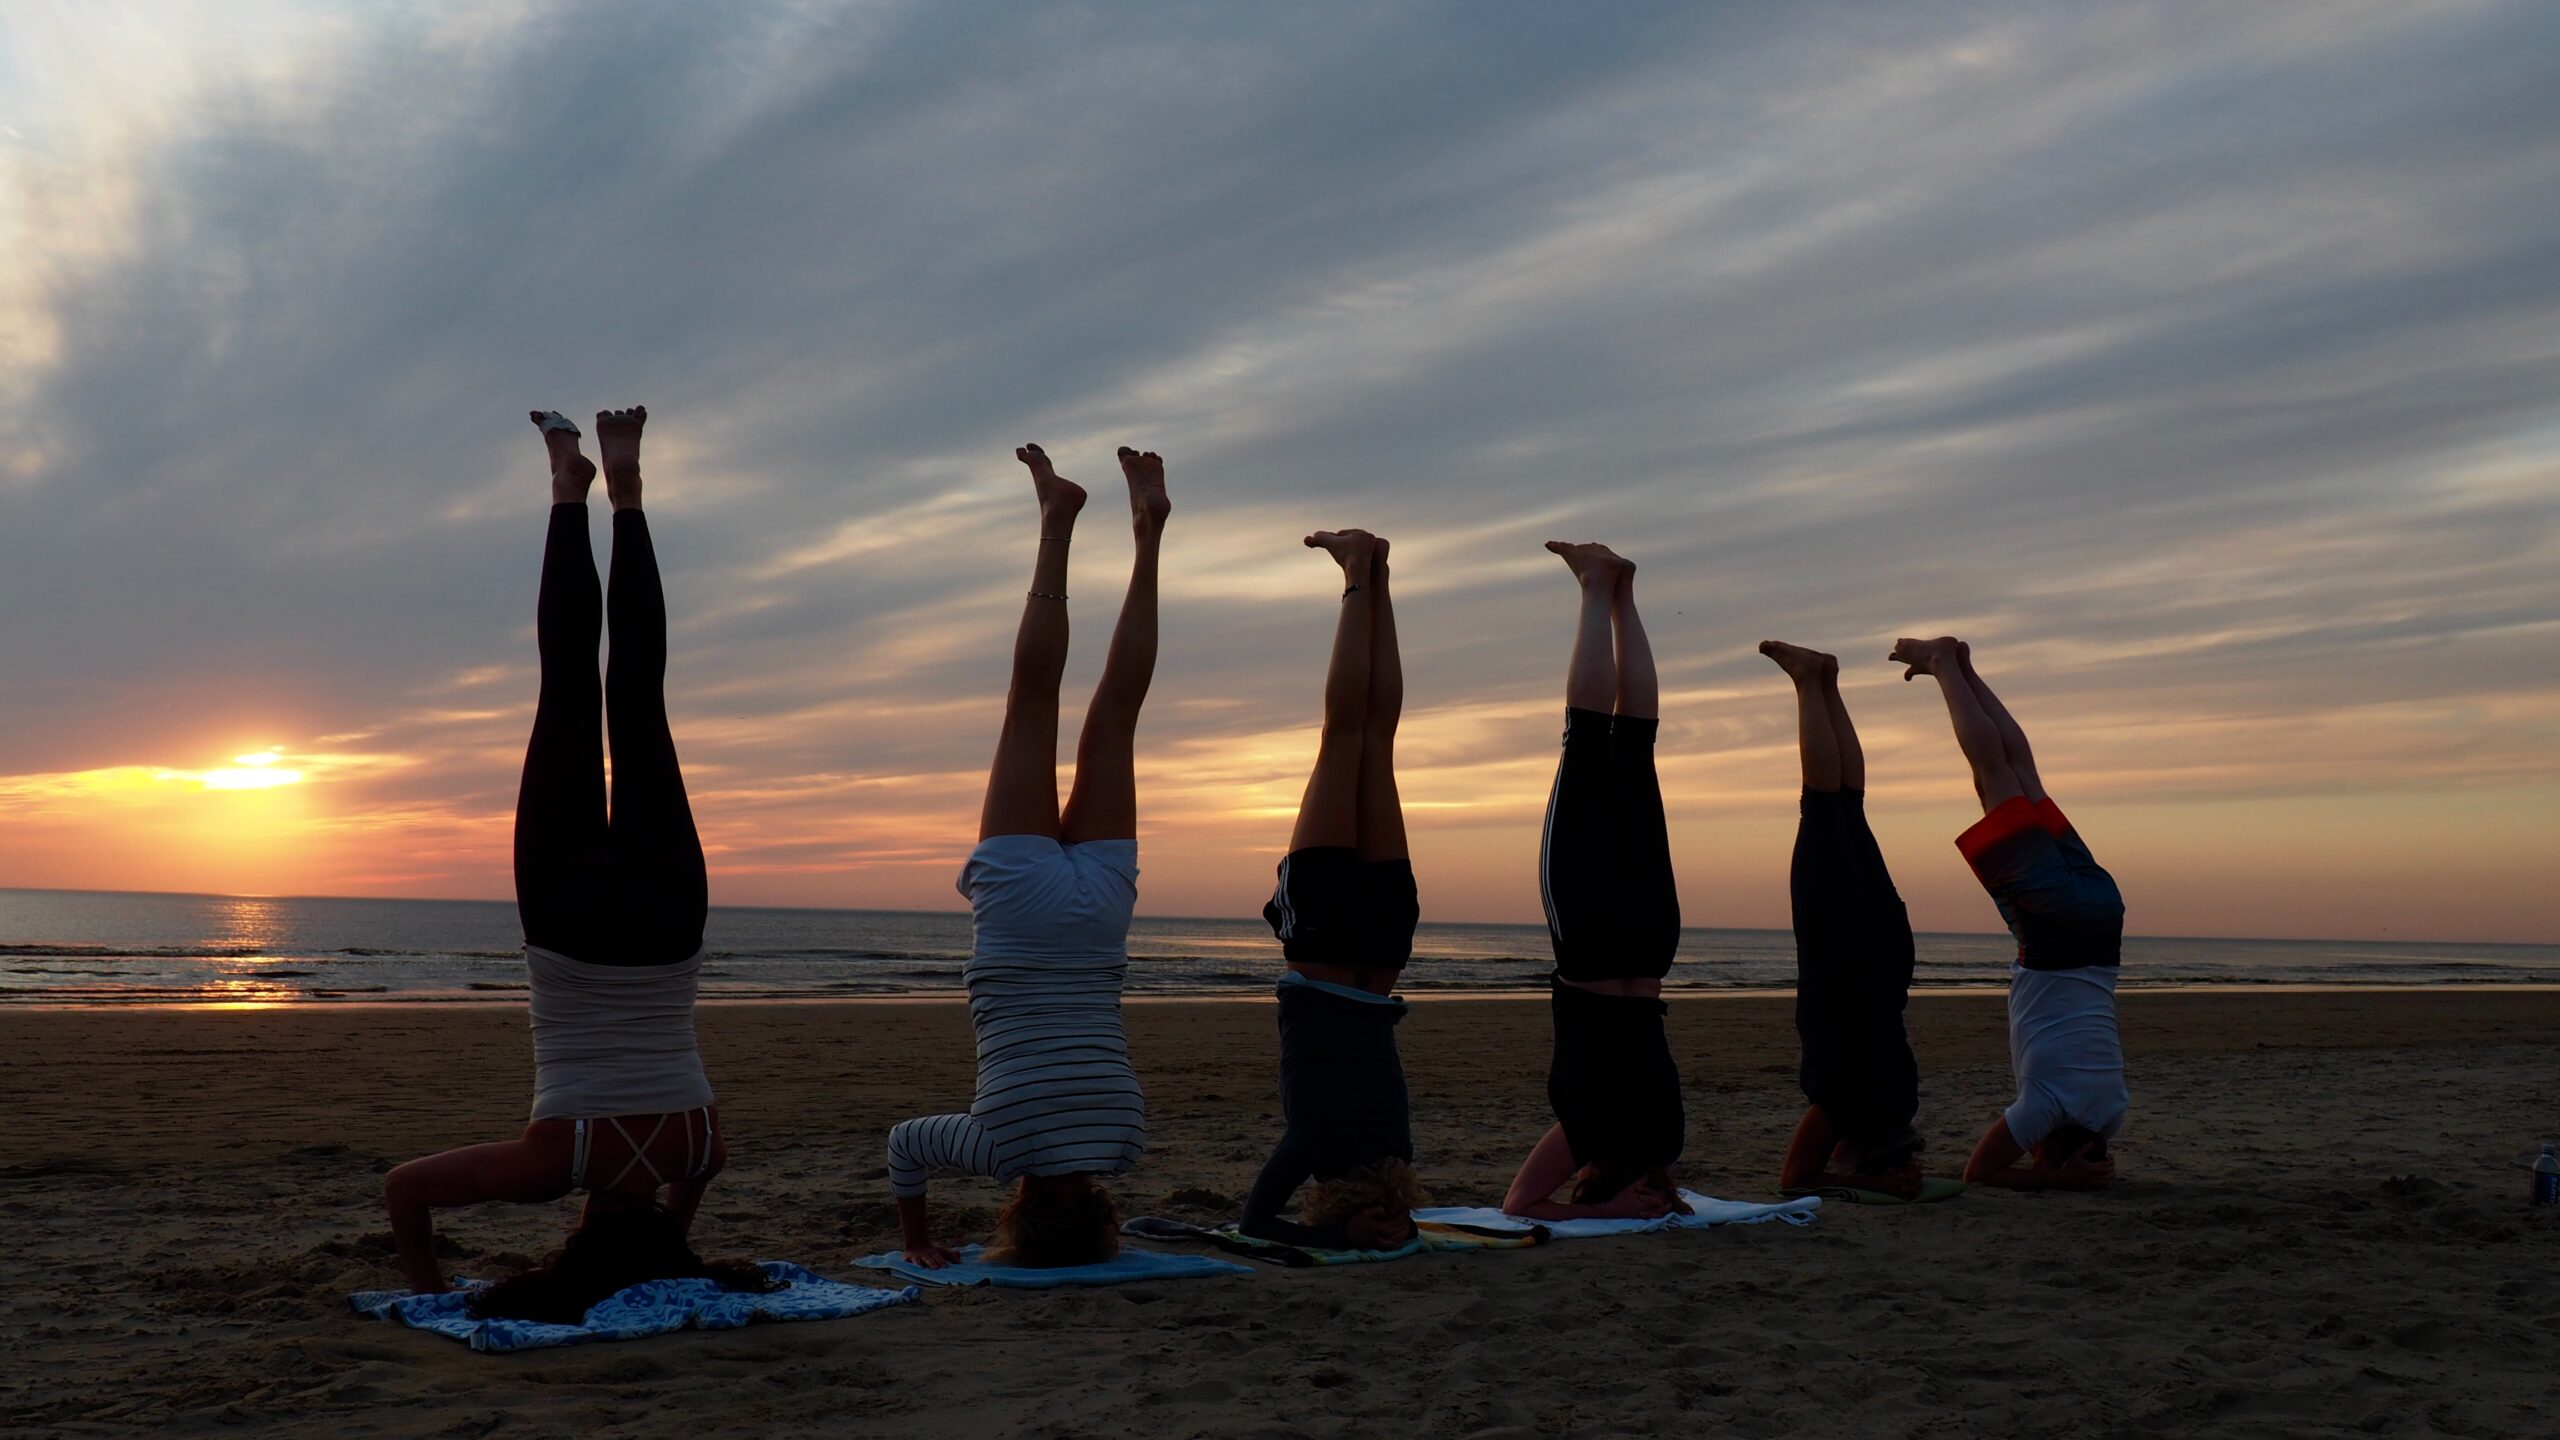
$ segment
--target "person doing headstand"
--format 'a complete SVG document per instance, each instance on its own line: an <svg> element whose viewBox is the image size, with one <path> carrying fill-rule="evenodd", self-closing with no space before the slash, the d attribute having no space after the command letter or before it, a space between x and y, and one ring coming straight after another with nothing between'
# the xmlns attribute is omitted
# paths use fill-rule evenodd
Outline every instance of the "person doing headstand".
<svg viewBox="0 0 2560 1440"><path fill-rule="evenodd" d="M1419 911L1392 751L1402 706L1403 680L1388 581L1389 543L1362 530L1309 534L1304 544L1326 550L1342 568L1344 587L1325 683L1319 750L1265 916L1282 945L1284 967L1277 988L1284 1135L1249 1192L1239 1229L1257 1238L1338 1249L1391 1249L1413 1239L1412 1209L1426 1200L1414 1175L1409 1100L1395 1034L1407 1005L1390 993L1411 952ZM1296 1221L1282 1213L1293 1194L1313 1180Z"/></svg>
<svg viewBox="0 0 2560 1440"><path fill-rule="evenodd" d="M1850 1186L1913 1198L1920 1192L1920 1137L1912 1127L1918 1104L1918 1072L1903 1021L1916 960L1909 919L1864 813L1865 759L1838 687L1836 656L1770 640L1757 648L1786 671L1796 690L1801 777L1800 822L1791 862L1790 893L1799 972L1795 1020L1801 1043L1800 1083L1808 1103L1782 1163L1780 1186L1790 1192Z"/></svg>
<svg viewBox="0 0 2560 1440"><path fill-rule="evenodd" d="M1132 507L1136 546L1131 578L1078 742L1074 786L1061 808L1056 773L1060 683L1068 647L1067 578L1070 539L1087 493L1058 475L1039 445L1024 445L1015 454L1029 471L1040 511L1039 547L1015 644L1004 718L984 800L978 840L957 882L973 911L973 954L963 971L979 1059L976 1094L968 1112L903 1120L888 1135L888 1161L907 1260L938 1269L959 1258L932 1236L926 1203L928 1170L939 1167L1014 1182L1015 1191L996 1218L988 1261L1034 1267L1072 1266L1110 1259L1119 1250L1118 1202L1095 1177L1123 1172L1139 1160L1146 1142L1143 1094L1128 1059L1120 1008L1138 871L1134 739L1157 657L1159 546L1169 507L1161 458L1124 447L1118 452Z"/></svg>
<svg viewBox="0 0 2560 1440"><path fill-rule="evenodd" d="M1649 1218L1687 1209L1671 1169L1686 1144L1679 1071L1668 1046L1661 986L1680 945L1680 914L1655 754L1660 711L1659 677L1633 594L1635 566L1603 545L1548 542L1580 584L1580 609L1566 683L1566 723L1541 844L1541 885L1555 966L1550 982L1553 1047L1547 1090L1556 1120L1521 1164L1501 1208L1530 1219ZM1553 1198L1569 1182L1569 1199Z"/></svg>
<svg viewBox="0 0 2560 1440"><path fill-rule="evenodd" d="M610 585L599 590L585 502L598 468L579 451L580 430L557 412L533 412L550 457L552 503L536 614L541 683L516 806L514 872L530 982L530 1026L537 1073L531 1119L519 1138L450 1150L395 1167L384 1184L397 1251L412 1290L430 1294L447 1288L435 1255L432 1211L496 1200L540 1204L580 1190L588 1196L579 1229L551 1262L474 1295L474 1313L575 1323L593 1302L641 1280L709 1276L734 1289L774 1288L751 1264L705 1265L684 1240L709 1184L727 1163L728 1145L696 1046L694 1011L708 909L706 866L671 735L663 688L668 652L665 601L642 499L639 457L645 407L596 416L614 535ZM614 645L600 686L596 656L608 619ZM597 720L600 709L613 751L610 796Z"/></svg>
<svg viewBox="0 0 2560 1440"><path fill-rule="evenodd" d="M1985 815L1957 839L1958 848L1994 901L2019 947L2011 968L2009 1028L2017 1097L1982 1137L1965 1167L1967 1182L2025 1189L2096 1189L2111 1184L2117 1171L2108 1146L2122 1126L2129 1104L2115 1001L2125 908L2117 885L2044 789L2023 729L1973 668L1968 646L1952 637L1899 640L1889 658L1906 666L1905 679L1928 674L1938 682Z"/></svg>

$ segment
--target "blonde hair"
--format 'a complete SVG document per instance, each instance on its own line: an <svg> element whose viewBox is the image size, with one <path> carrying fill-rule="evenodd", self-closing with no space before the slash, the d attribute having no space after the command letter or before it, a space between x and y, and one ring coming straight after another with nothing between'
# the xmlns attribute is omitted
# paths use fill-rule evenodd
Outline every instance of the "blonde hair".
<svg viewBox="0 0 2560 1440"><path fill-rule="evenodd" d="M1357 1168L1333 1179L1317 1181L1309 1190L1301 1206L1302 1221L1309 1225L1326 1225L1374 1207L1393 1215L1407 1214L1431 1201L1408 1162L1391 1157Z"/></svg>
<svg viewBox="0 0 2560 1440"><path fill-rule="evenodd" d="M1112 1191L1085 1175L1058 1177L1024 1177L996 1217L984 1258L989 1262L1037 1268L1054 1268L1096 1263L1114 1258L1120 1251L1121 1208Z"/></svg>

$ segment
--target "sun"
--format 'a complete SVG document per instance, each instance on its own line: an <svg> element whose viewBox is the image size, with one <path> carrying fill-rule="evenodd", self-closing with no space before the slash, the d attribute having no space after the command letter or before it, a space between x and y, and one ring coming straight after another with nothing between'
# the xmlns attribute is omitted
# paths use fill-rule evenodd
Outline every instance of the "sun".
<svg viewBox="0 0 2560 1440"><path fill-rule="evenodd" d="M191 776L173 775L169 778L193 778L206 790L251 790L268 789L300 783L304 778L302 770L280 767L281 754L273 750L261 750L232 757L232 766L204 771Z"/></svg>

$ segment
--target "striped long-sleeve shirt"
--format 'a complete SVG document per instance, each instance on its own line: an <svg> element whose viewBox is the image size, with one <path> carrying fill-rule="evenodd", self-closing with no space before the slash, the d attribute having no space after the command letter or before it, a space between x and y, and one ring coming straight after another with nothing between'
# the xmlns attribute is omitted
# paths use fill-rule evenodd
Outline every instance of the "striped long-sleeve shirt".
<svg viewBox="0 0 2560 1440"><path fill-rule="evenodd" d="M1127 961L1122 955L1069 958L976 957L964 970L979 1055L977 1093L969 1113L916 1117L892 1127L888 1145L891 1188L899 1197L924 1194L928 1169L947 1168L1009 1180L1022 1176L1122 1172L1137 1161L1145 1147L1143 1096L1127 1056L1119 1002Z"/></svg>
<svg viewBox="0 0 2560 1440"><path fill-rule="evenodd" d="M928 1168L952 1168L1008 1180L1031 1174L1117 1173L1136 1163L1145 1146L1143 1098L1126 1052L1119 1002L1127 966L1126 942L1135 896L1137 844L1127 838L1066 845L1045 836L1001 835L981 840L963 870L958 887L973 905L974 955L964 970L976 1035L978 1071L976 1097L968 1114L920 1117L893 1127L888 1148L893 1193L903 1197L923 1194Z"/></svg>

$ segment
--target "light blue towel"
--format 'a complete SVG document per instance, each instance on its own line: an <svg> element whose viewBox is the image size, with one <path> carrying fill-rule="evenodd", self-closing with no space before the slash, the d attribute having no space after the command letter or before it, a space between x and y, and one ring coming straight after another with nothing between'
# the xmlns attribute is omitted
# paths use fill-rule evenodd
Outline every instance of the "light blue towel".
<svg viewBox="0 0 2560 1440"><path fill-rule="evenodd" d="M498 1353L595 1341L639 1338L688 1328L729 1329L757 1320L796 1321L842 1318L921 1301L921 1291L913 1285L892 1289L830 1281L790 1262L765 1261L760 1267L788 1288L765 1294L726 1291L708 1279L658 1280L629 1287L591 1306L583 1324L565 1325L506 1319L475 1320L465 1310L467 1291L484 1287L486 1282L462 1281L456 1291L426 1296L403 1290L357 1292L348 1298L358 1313L463 1341L476 1351Z"/></svg>
<svg viewBox="0 0 2560 1440"><path fill-rule="evenodd" d="M1099 1286L1135 1282L1251 1273L1251 1267L1206 1256L1126 1249L1109 1261L1080 1266L1041 1268L980 1264L983 1247L973 1245L959 1249L960 1262L938 1270L908 1263L900 1252L889 1251L855 1260L856 1266L887 1271L920 1284L943 1286L988 1286L1035 1289L1068 1286Z"/></svg>
<svg viewBox="0 0 2560 1440"><path fill-rule="evenodd" d="M1533 1221L1504 1214L1496 1207L1453 1207L1413 1211L1416 1221L1436 1221L1488 1228L1525 1230L1541 1225L1558 1239L1705 1228L1733 1224L1754 1224L1775 1221L1798 1226L1810 1224L1822 1202L1817 1195L1774 1204L1726 1201L1685 1189L1681 1193L1694 1213L1668 1215L1650 1219Z"/></svg>

